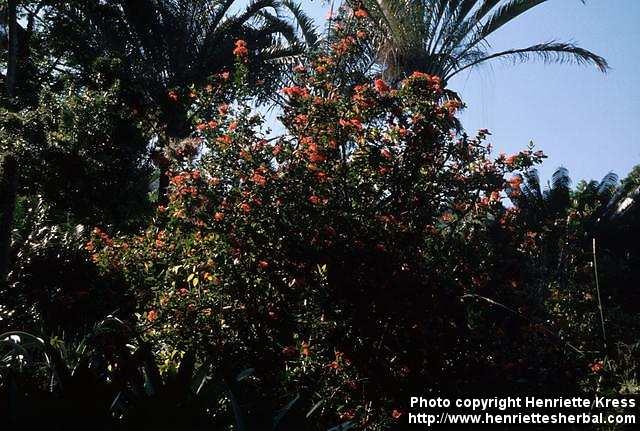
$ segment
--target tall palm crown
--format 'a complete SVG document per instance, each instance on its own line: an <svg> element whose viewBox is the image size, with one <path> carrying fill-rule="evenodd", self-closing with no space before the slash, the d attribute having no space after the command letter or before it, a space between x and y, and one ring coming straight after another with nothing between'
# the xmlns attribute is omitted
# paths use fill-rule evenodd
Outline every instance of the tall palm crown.
<svg viewBox="0 0 640 431"><path fill-rule="evenodd" d="M570 209L586 214L591 213L592 224L597 223L610 205L614 205L623 188L618 186L618 177L613 171L605 175L601 181L580 182L577 186L576 191L572 190L572 181L567 168L561 167L554 172L547 188L542 190L538 173L535 169L524 172L522 185L516 194L511 192L509 197L518 208L526 214L530 223L538 225L552 223L559 219L565 219Z"/></svg>
<svg viewBox="0 0 640 431"><path fill-rule="evenodd" d="M89 85L93 83L97 65L108 63L107 73L120 82L132 104L152 110L158 121L154 131L157 143L153 156L159 168L158 203L165 203L169 181L166 149L191 133L188 104L179 101L178 92L186 93L191 85L203 84L210 76L234 67L234 44L240 39L245 41L249 49L249 90L256 96L268 97L278 85L284 71L283 65L318 41L313 24L294 0L252 0L247 6L245 1L229 0L73 0L65 2L56 2L49 8L50 38L59 42L55 56L62 58L65 70Z"/></svg>
<svg viewBox="0 0 640 431"><path fill-rule="evenodd" d="M252 66L250 78L254 84L262 82L266 84L250 86L259 95L267 95L280 76L282 63L303 52L307 44L313 44L318 40L312 23L294 0L255 0L242 7L247 2L234 0L122 0L96 1L76 0L54 4L50 10L51 36L61 42L58 47L66 68L81 77L94 70L97 59L115 59L120 63L118 77L125 86L161 109L168 103L167 92L172 89L184 89L190 85L200 83L213 74L232 67L234 63L233 47L237 39L244 39L249 46Z"/></svg>
<svg viewBox="0 0 640 431"><path fill-rule="evenodd" d="M416 70L440 76L446 81L460 72L494 59L502 58L514 61L526 61L533 58L541 59L546 62L573 62L581 64L592 64L604 72L609 68L605 59L574 44L551 41L524 47L491 53L487 39L505 25L548 0L359 0L350 2L353 7L366 7L376 27L372 35L372 43L378 62L382 64L386 78L393 80L406 76Z"/></svg>

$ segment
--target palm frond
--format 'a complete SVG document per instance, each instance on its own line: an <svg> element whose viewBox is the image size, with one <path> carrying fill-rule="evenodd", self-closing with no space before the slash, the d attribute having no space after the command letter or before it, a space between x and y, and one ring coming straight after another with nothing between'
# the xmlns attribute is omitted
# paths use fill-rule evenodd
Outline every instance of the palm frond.
<svg viewBox="0 0 640 431"><path fill-rule="evenodd" d="M316 47L320 38L317 28L313 19L304 12L300 4L292 0L283 0L281 4L289 10L295 19L295 23L302 35L305 42L308 47Z"/></svg>
<svg viewBox="0 0 640 431"><path fill-rule="evenodd" d="M540 59L545 63L565 64L570 63L583 65L588 64L594 64L601 72L606 72L609 68L607 61L602 57L592 52L571 43L548 42L524 48L507 50L487 55L466 63L465 65L452 71L447 77L448 79L464 70L474 67L491 60L500 58L510 60L515 63L526 62L534 58Z"/></svg>
<svg viewBox="0 0 640 431"><path fill-rule="evenodd" d="M499 7L494 13L489 16L479 32L478 36L480 39L484 39L503 26L526 12L536 6L547 1L548 0L511 0L511 1Z"/></svg>
<svg viewBox="0 0 640 431"><path fill-rule="evenodd" d="M567 189L567 190L571 188L572 182L568 169L564 167L560 167L553 173L550 185L550 190L559 189Z"/></svg>
<svg viewBox="0 0 640 431"><path fill-rule="evenodd" d="M603 178L600 182L598 189L598 194L601 196L606 196L609 200L613 195L618 186L619 180L618 175L613 172L608 172Z"/></svg>

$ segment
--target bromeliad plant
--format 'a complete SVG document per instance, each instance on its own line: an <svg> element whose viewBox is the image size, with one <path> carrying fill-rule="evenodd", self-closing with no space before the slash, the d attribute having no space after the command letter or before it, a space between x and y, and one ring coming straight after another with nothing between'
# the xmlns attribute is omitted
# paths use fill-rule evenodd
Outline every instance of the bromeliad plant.
<svg viewBox="0 0 640 431"><path fill-rule="evenodd" d="M276 406L296 395L319 430L338 425L380 430L400 421L410 394L435 384L444 392L463 384L472 388L486 368L502 366L478 346L461 298L466 294L509 292L514 281L498 269L505 253L516 260L526 245L527 235L512 235L510 212L500 203L503 190L519 188L521 179L512 173L530 168L545 156L529 149L509 157L491 158L486 129L473 138L461 133L455 115L461 103L442 99L443 85L439 77L415 72L394 90L379 78L344 87L339 80L342 65L359 50L363 33L343 33L325 54L295 68L295 84L281 90L286 100L281 120L286 132L277 138L264 133L263 120L243 103L207 107L216 117L199 119L192 137L206 148L191 162L180 161L172 175L168 205L159 207L153 223L139 235L114 237L99 228L86 247L101 270L121 274L138 295L138 327L170 357L170 351L194 349L217 360L228 374L255 367L255 385ZM507 236L511 239L502 245L494 240Z"/></svg>

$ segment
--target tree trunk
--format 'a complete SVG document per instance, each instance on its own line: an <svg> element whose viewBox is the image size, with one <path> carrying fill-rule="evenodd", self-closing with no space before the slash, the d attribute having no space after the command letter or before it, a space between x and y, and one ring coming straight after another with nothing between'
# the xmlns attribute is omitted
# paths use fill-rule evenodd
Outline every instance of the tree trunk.
<svg viewBox="0 0 640 431"><path fill-rule="evenodd" d="M17 67L18 53L18 32L16 0L8 0L8 57L6 83L6 89L8 97L13 98L15 94Z"/></svg>
<svg viewBox="0 0 640 431"><path fill-rule="evenodd" d="M11 241L11 234L15 208L17 188L17 164L13 155L6 155L0 162L0 261L0 285L4 284L8 273L9 263L9 256Z"/></svg>

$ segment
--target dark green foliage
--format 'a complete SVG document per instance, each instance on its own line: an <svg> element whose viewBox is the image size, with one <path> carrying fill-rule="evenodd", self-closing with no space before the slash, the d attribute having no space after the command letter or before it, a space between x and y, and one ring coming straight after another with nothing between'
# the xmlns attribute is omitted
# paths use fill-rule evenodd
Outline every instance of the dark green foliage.
<svg viewBox="0 0 640 431"><path fill-rule="evenodd" d="M18 174L16 161L14 155L5 155L0 158L0 289L4 286L8 269L9 261L9 255L11 243L11 233L13 225L14 212L16 203L17 181Z"/></svg>
<svg viewBox="0 0 640 431"><path fill-rule="evenodd" d="M37 107L16 113L5 111L0 113L0 146L13 148L20 165L20 195L41 195L51 207L53 221L111 225L123 228L134 225L149 207L148 196L151 170L146 161L148 139L137 124L133 115L124 108L117 89L92 90L70 87L61 93L50 91L44 92Z"/></svg>
<svg viewBox="0 0 640 431"><path fill-rule="evenodd" d="M45 339L20 331L8 332L0 335L0 415L8 426L34 430L42 426L52 430L69 431L90 429L123 431L146 430L159 431L181 429L192 431L219 429L256 430L289 430L306 429L304 415L296 411L296 397L281 408L270 411L272 403L256 393L251 382L253 370L248 370L236 375L222 375L219 364L203 362L190 350L174 360L180 364L174 368L159 367L151 345L132 334L127 324L117 318L109 317L96 325L80 343L69 343L57 338Z"/></svg>
<svg viewBox="0 0 640 431"><path fill-rule="evenodd" d="M42 201L24 201L20 203L20 211L24 216L16 230L11 255L12 266L7 285L0 291L1 315L0 329L16 328L50 334L64 333L71 340L82 335L107 314L117 312L121 315L128 315L132 305L126 287L116 279L100 278L82 245L89 233L83 227L55 224L50 218L46 207Z"/></svg>

